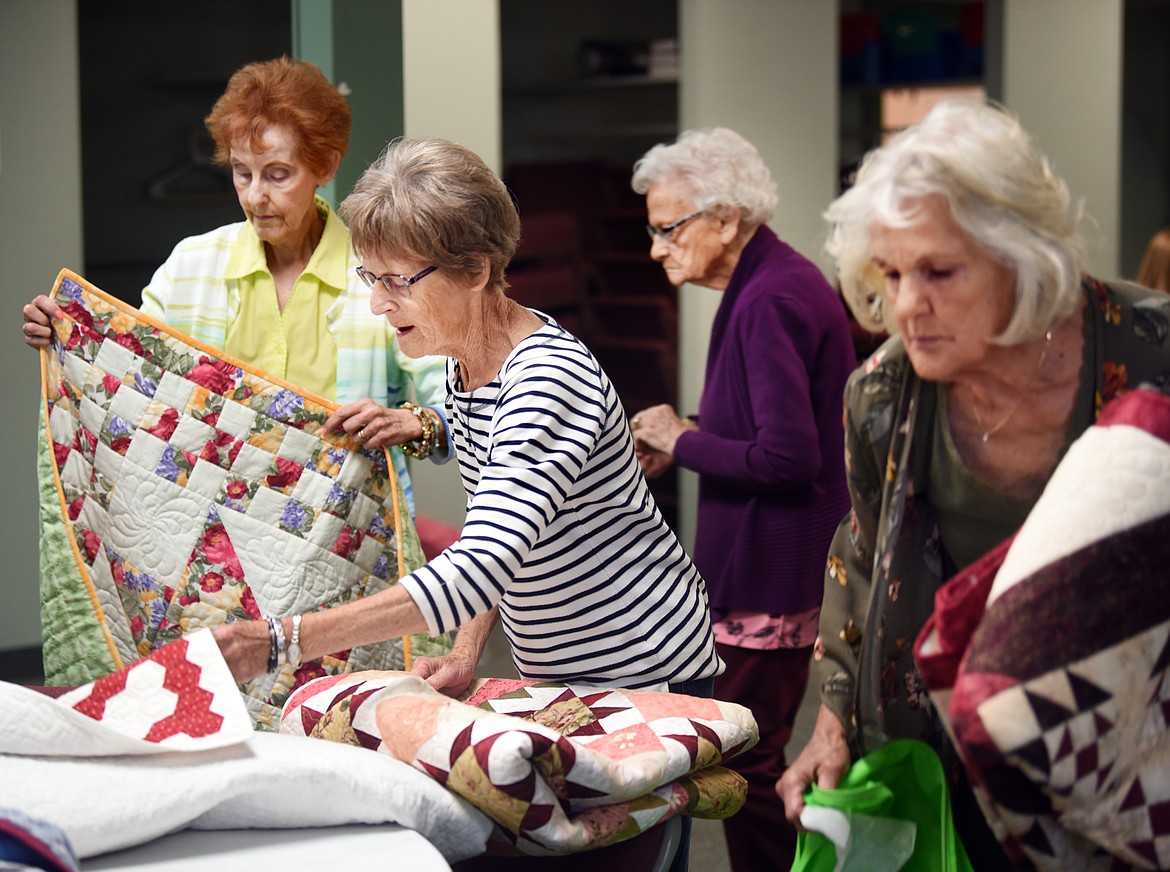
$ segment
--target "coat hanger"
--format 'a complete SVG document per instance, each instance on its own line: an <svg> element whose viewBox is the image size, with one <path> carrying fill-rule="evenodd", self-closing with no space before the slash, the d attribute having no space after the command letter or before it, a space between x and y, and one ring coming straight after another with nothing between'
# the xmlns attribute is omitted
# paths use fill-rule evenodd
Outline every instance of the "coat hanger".
<svg viewBox="0 0 1170 872"><path fill-rule="evenodd" d="M192 130L188 137L188 157L149 180L146 191L149 200L162 203L203 204L235 201L236 195L232 184L230 170L213 162L214 145L204 129L200 127Z"/></svg>

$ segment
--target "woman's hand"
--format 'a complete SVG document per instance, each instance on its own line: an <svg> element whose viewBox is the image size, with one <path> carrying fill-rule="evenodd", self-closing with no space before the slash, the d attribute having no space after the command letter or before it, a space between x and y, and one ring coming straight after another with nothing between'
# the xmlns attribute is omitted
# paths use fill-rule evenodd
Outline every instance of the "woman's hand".
<svg viewBox="0 0 1170 872"><path fill-rule="evenodd" d="M422 437L422 427L416 416L407 409L388 409L368 397L345 405L336 410L325 423L326 432L343 432L352 436L366 448L377 448L388 445L399 445Z"/></svg>
<svg viewBox="0 0 1170 872"><path fill-rule="evenodd" d="M489 611L477 615L460 628L450 653L439 657L421 657L414 661L412 672L424 678L431 687L448 696L458 697L465 693L473 680L475 671L493 629L499 618L499 607L495 606Z"/></svg>
<svg viewBox="0 0 1170 872"><path fill-rule="evenodd" d="M635 440L636 454L644 475L648 479L655 479L664 474L673 464L673 458L665 453L652 449Z"/></svg>
<svg viewBox="0 0 1170 872"><path fill-rule="evenodd" d="M796 825L804 808L803 795L807 788L814 783L819 787L826 789L834 788L852 763L845 730L839 719L829 708L822 704L819 709L816 723L811 737L797 758L789 765L776 785L776 791L784 803L786 818Z"/></svg>
<svg viewBox="0 0 1170 872"><path fill-rule="evenodd" d="M48 297L44 295L38 295L28 304L23 307L22 312L24 321L22 329L25 343L31 347L38 349L48 347L52 334L52 328L51 323L53 319L64 317L62 310Z"/></svg>
<svg viewBox="0 0 1170 872"><path fill-rule="evenodd" d="M647 477L652 478L662 474L673 461L674 448L680 435L690 430L699 430L698 425L688 419L680 418L669 405L662 404L648 408L637 414L631 419L631 427L640 462Z"/></svg>
<svg viewBox="0 0 1170 872"><path fill-rule="evenodd" d="M269 629L267 622L262 620L239 620L216 627L211 631L234 678L239 683L244 683L266 672L270 648Z"/></svg>
<svg viewBox="0 0 1170 872"><path fill-rule="evenodd" d="M458 650L439 657L421 657L414 660L411 671L426 680L427 684L441 693L450 697L457 698L466 692L472 681L477 663L468 661L467 657Z"/></svg>

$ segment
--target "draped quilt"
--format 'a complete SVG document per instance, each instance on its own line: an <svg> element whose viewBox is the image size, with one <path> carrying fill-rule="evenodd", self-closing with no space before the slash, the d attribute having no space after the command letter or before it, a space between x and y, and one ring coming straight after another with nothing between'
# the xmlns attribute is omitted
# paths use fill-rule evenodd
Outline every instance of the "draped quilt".
<svg viewBox="0 0 1170 872"><path fill-rule="evenodd" d="M326 434L322 427L335 405L185 337L63 269L52 294L66 316L54 322L55 337L42 359L48 463L53 487L42 485L43 541L60 543L56 553L42 558L42 612L47 654L67 662L66 684L77 684L126 665L194 630L235 620L294 614L330 607L380 591L423 562L421 548L385 450L364 450L345 434ZM275 728L281 706L294 688L314 678L356 670L402 668L409 656L409 640L393 640L329 655L293 671L289 665L242 686L250 713L260 727ZM64 523L64 537L53 526L54 515Z"/></svg>
<svg viewBox="0 0 1170 872"><path fill-rule="evenodd" d="M1018 534L950 581L936 592L935 613L917 638L916 659L931 696L966 767L985 815L1009 856L1021 868L1067 872L1170 868L1170 597L1166 581L1170 545L1170 395L1145 389L1131 391L1105 408L1096 424L1072 445Z"/></svg>
<svg viewBox="0 0 1170 872"><path fill-rule="evenodd" d="M116 671L56 698L22 686L0 682L0 837L8 824L40 823L42 831L57 831L65 853L83 859L149 842L179 830L279 829L393 822L419 831L450 863L483 852L491 829L490 820L422 773L391 757L340 744L255 731L241 695L210 631L200 629ZM212 870L226 865L209 856L204 865ZM290 838L307 838L301 831Z"/></svg>

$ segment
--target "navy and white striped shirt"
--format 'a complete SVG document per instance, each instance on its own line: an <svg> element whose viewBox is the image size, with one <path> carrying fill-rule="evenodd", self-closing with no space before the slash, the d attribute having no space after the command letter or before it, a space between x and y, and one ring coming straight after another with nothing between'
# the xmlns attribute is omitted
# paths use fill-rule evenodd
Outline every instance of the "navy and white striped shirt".
<svg viewBox="0 0 1170 872"><path fill-rule="evenodd" d="M712 677L723 670L715 649L704 582L656 506L639 467L624 411L610 382L587 347L552 321L515 347L495 381L473 391L461 391L454 359L448 361L448 420L469 502L461 539L421 569L401 580L422 612L432 633L445 632L500 604L501 620L519 673L527 678L635 688Z"/></svg>

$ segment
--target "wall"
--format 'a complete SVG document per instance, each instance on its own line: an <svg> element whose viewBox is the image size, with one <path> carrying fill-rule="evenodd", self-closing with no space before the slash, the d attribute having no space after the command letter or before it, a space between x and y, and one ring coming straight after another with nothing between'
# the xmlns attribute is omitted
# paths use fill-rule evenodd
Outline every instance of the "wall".
<svg viewBox="0 0 1170 872"><path fill-rule="evenodd" d="M835 189L836 88L836 4L791 0L679 0L683 71L680 105L682 126L732 125L758 144L779 181L782 199L774 228L806 255L818 257L823 235L819 214ZM75 0L1 0L0 13L0 260L7 269L3 290L10 319L32 294L46 289L59 266L82 264ZM1098 222L1094 267L1104 274L1117 274L1119 135L1122 0L1004 0L1004 98L1021 116ZM500 169L498 4L508 0L402 0L405 131L411 135L441 135L464 142ZM0 510L0 542L8 569L0 583L0 650L38 643L34 458L36 359L11 334L0 350L9 412L0 423L9 450L10 498ZM682 382L685 408L696 407L715 294L691 287L683 293ZM463 502L454 468L415 465L422 511L458 525Z"/></svg>
<svg viewBox="0 0 1170 872"><path fill-rule="evenodd" d="M499 0L477 0L473 4L460 0L403 0L403 40L404 110L406 135L414 137L442 136L474 150L494 171L501 172Z"/></svg>
<svg viewBox="0 0 1170 872"><path fill-rule="evenodd" d="M1122 31L1124 0L1006 0L1004 11L1003 99L1053 163L1055 171L1065 180L1075 198L1082 198L1091 221L1084 224L1093 273L1105 278L1119 275L1120 220Z"/></svg>
<svg viewBox="0 0 1170 872"><path fill-rule="evenodd" d="M680 43L681 47L680 128L728 126L756 144L779 185L780 203L771 227L802 254L827 267L820 252L825 236L820 214L836 192L837 90L837 4L791 0L680 0ZM720 298L717 292L686 285L680 295L680 407L685 414L697 410L711 321ZM686 471L680 475L680 533L688 548L693 542L697 477Z"/></svg>
<svg viewBox="0 0 1170 872"><path fill-rule="evenodd" d="M475 151L497 173L502 172L500 108L499 0L477 0L472 4L461 0L402 0L403 52L403 91L405 134L412 137L439 136L459 143ZM440 467L428 462L412 462L411 471L418 512L460 528L464 517L465 498L454 461Z"/></svg>
<svg viewBox="0 0 1170 872"><path fill-rule="evenodd" d="M317 64L326 76L346 94L354 114L349 149L333 181L319 192L335 206L351 191L359 176L378 156L387 142L403 134L402 41L402 13L400 0L292 0L292 42L294 55Z"/></svg>
<svg viewBox="0 0 1170 872"><path fill-rule="evenodd" d="M6 270L0 287L5 339L0 345L0 369L6 374L0 393L5 402L5 414L0 417L0 442L5 445L5 498L0 504L0 551L4 556L4 571L0 576L0 650L31 647L40 643L35 462L39 378L38 357L19 340L19 309L38 293L48 292L59 268L82 266L80 142L76 16L74 0L5 0L0 3L0 228L0 261Z"/></svg>

